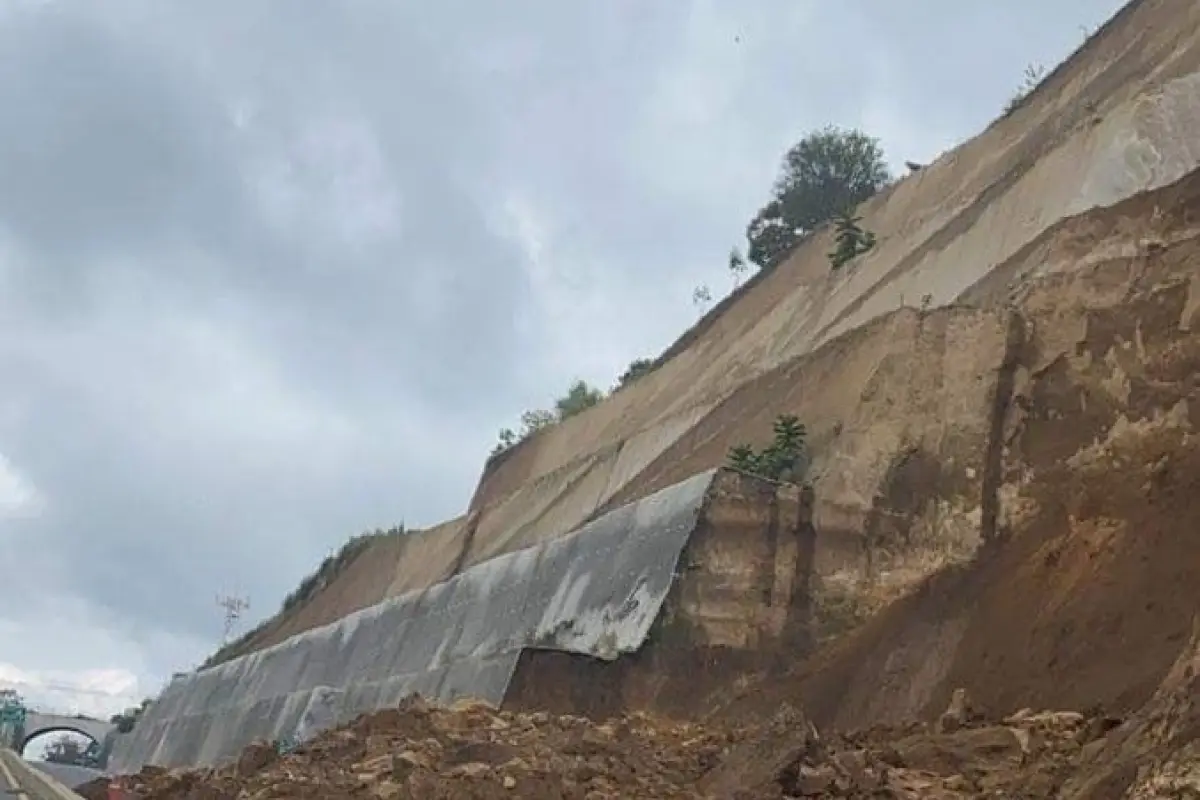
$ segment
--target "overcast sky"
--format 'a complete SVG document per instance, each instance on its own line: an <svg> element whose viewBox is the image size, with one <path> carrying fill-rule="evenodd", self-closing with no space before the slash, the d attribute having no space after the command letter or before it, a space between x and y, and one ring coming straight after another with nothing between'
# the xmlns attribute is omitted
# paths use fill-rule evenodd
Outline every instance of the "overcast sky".
<svg viewBox="0 0 1200 800"><path fill-rule="evenodd" d="M1116 0L897 3L887 0L806 3L801 0L416 3L378 0L8 0L0 6L0 539L0 677L43 704L103 711L127 705L209 654L221 630L217 592L249 593L252 619L274 611L285 592L351 533L402 521L423 527L462 512L495 434L527 408L547 405L576 376L607 387L631 359L657 354L696 318L690 290L706 282L717 296L731 288L724 261L768 191L783 151L807 131L828 123L862 128L881 138L891 164L928 160L979 131L998 113L1031 61L1053 66L1120 5Z"/></svg>

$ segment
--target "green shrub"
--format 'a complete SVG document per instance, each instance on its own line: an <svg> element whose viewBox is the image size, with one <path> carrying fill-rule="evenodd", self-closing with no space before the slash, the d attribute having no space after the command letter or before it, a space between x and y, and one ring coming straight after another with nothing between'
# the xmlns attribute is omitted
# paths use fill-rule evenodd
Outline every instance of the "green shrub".
<svg viewBox="0 0 1200 800"><path fill-rule="evenodd" d="M555 401L555 410L537 409L524 412L521 417L522 426L519 433L510 428L504 428L499 432L497 443L491 451L491 457L497 456L542 429L553 425L596 405L604 399L605 393L600 389L590 386L586 381L579 379L570 386L567 393Z"/></svg>
<svg viewBox="0 0 1200 800"><path fill-rule="evenodd" d="M774 440L760 452L756 452L750 445L740 444L730 449L727 460L728 466L743 472L756 475L780 482L801 483L806 476L809 460L806 442L806 429L796 415L779 415L773 426Z"/></svg>
<svg viewBox="0 0 1200 800"><path fill-rule="evenodd" d="M635 380L654 370L654 360L647 358L641 358L633 361L623 373L619 376L617 385L614 391L624 388Z"/></svg>
<svg viewBox="0 0 1200 800"><path fill-rule="evenodd" d="M858 224L862 219L847 211L839 214L835 220L835 250L828 254L832 268L836 270L859 255L872 249L877 241L874 234L861 228Z"/></svg>
<svg viewBox="0 0 1200 800"><path fill-rule="evenodd" d="M1045 67L1040 64L1030 64L1025 69L1021 85L1007 103L1005 107L1005 115L1010 114L1021 104L1028 95L1034 91L1044 78L1046 73Z"/></svg>
<svg viewBox="0 0 1200 800"><path fill-rule="evenodd" d="M827 222L837 217L839 211L856 207L874 195L892 180L879 141L860 131L830 127L809 133L785 154L779 175L772 190L772 199L755 215L746 228L748 244L746 259L766 269L782 260L803 240Z"/></svg>

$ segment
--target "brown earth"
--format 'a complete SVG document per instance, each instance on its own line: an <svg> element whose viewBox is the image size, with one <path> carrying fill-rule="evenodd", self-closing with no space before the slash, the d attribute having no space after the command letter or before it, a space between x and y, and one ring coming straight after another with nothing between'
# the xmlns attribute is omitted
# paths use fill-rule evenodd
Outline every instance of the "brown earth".
<svg viewBox="0 0 1200 800"><path fill-rule="evenodd" d="M1004 719L986 718L960 690L935 724L878 727L846 735L823 736L802 713L785 704L760 725L673 722L642 714L625 715L599 723L580 717L505 711L470 702L439 710L412 698L398 708L364 716L348 726L326 733L283 756L271 742L251 745L235 764L213 770L172 772L150 767L126 780L127 797L145 800L303 799L374 798L381 800L495 799L716 798L743 800L794 798L1068 798L1075 800L1196 797L1200 786L1200 622L1150 702L1126 720L1100 714L1019 712Z"/></svg>
<svg viewBox="0 0 1200 800"><path fill-rule="evenodd" d="M353 558L325 585L319 588L311 599L288 612L282 612L227 647L213 663L218 663L277 644L292 636L333 622L345 616L416 588L423 588L429 580L444 580L454 574L463 550L465 520L457 518L427 530L388 534L381 537Z"/></svg>
<svg viewBox="0 0 1200 800"><path fill-rule="evenodd" d="M942 571L858 629L792 671L772 674L744 698L732 700L722 713L753 719L785 700L805 703L819 723L845 727L930 717L946 705L951 687L964 686L991 714L1007 714L1024 706L1092 707L1125 714L1145 702L1185 641L1198 603L1194 587L1200 584L1200 456L1194 441L1169 440L1142 444L1147 466L1119 475L1063 475L1046 490L1060 493L1046 511L1004 541L991 545L973 565Z"/></svg>
<svg viewBox="0 0 1200 800"><path fill-rule="evenodd" d="M529 649L522 651L503 700L505 709L539 710L601 718L632 710L649 711L683 719L697 714L697 700L775 658L779 652L804 653L813 647L807 612L808 582L812 569L812 492L723 469L714 476L679 564L688 579L676 581L668 593L642 648L610 662L551 649Z"/></svg>
<svg viewBox="0 0 1200 800"><path fill-rule="evenodd" d="M1110 250L1115 231L1128 241L1128 229L1157 209L1154 246L1135 256L1101 258L1090 268L1025 283L1022 328L999 432L998 467L982 488L997 509L994 530L971 560L941 568L860 628L785 674L773 674L756 697L718 701L733 716L759 714L785 699L804 705L819 724L845 727L929 717L946 704L951 687L963 686L994 715L1024 707L1101 708L1124 714L1144 703L1172 662L1199 606L1193 587L1200 585L1200 452L1196 433L1200 417L1200 338L1195 336L1200 268L1200 178L1194 176L1154 196L1139 198L1056 231L1030 254L1030 262L1045 270L1086 243L1096 251Z"/></svg>
<svg viewBox="0 0 1200 800"><path fill-rule="evenodd" d="M857 313L875 297L892 295L931 256L949 249L966 234L987 229L993 242L1036 236L1042 229L1025 230L1018 219L992 220L985 213L1068 139L1085 141L1099 120L1138 93L1197 68L1200 52L1194 45L1200 7L1177 0L1144 0L1128 4L1079 51L1056 69L1016 112L995 122L987 130L862 206L865 224L880 235L879 252L846 280L830 276L824 257L829 242L820 236L739 294L739 298L684 335L663 367L589 412L531 438L487 467L469 506L486 519L513 498L529 499L533 485L544 481L569 483L571 470L589 459L605 460L606 449L638 450L635 439L690 408L705 414L718 404L737 406L730 395L751 396L747 383L770 384L767 374L795 356L803 356L851 322L878 323L888 312L859 321ZM611 483L619 495L600 499L607 508L653 490L662 471L658 464ZM1000 248L997 253L963 253L978 263L958 264L962 272L978 271L989 255L1012 257ZM684 462L661 452L657 459L685 471ZM1098 154L1084 150L1071 163L1085 163ZM688 425L690 439L704 441L702 430ZM709 431L720 426L708 417L702 426ZM938 297L933 307L942 307L953 299ZM1074 183L1074 176L1059 176L1058 183ZM921 301L910 297L913 312Z"/></svg>

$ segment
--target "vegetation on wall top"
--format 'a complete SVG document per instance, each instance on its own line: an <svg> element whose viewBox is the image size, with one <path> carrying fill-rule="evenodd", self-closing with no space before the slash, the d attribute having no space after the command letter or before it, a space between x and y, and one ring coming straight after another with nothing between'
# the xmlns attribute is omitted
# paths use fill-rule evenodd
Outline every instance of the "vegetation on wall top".
<svg viewBox="0 0 1200 800"><path fill-rule="evenodd" d="M891 181L879 141L860 131L829 126L808 134L785 154L768 203L751 220L746 229L747 243L745 255L735 246L727 254L727 265L735 287L741 285L753 265L760 269L774 267L813 232L831 221L840 221L837 250L829 256L835 269L874 246L875 235L858 227L859 218L852 215L855 208ZM522 413L519 428L502 428L490 456L495 457L540 431L599 403L606 393L578 379L551 410L537 409ZM612 390L616 392L657 368L666 358L655 359L640 358L632 361ZM713 302L712 290L706 284L694 288L691 302L704 313Z"/></svg>
<svg viewBox="0 0 1200 800"><path fill-rule="evenodd" d="M831 126L808 134L785 154L779 175L772 189L772 198L752 219L746 229L748 244L747 259L761 267L770 266L782 260L806 238L823 225L841 215L850 213L892 181L878 140L858 130L846 130Z"/></svg>
<svg viewBox="0 0 1200 800"><path fill-rule="evenodd" d="M774 439L759 452L747 444L740 444L730 449L727 458L727 465L740 471L779 482L801 484L806 478L810 460L807 448L807 430L795 415L786 414L778 416L773 426Z"/></svg>

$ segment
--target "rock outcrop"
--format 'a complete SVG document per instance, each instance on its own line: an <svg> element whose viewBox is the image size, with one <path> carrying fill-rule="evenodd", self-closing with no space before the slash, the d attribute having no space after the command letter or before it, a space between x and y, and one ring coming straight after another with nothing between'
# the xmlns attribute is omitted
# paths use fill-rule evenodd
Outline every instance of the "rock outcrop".
<svg viewBox="0 0 1200 800"><path fill-rule="evenodd" d="M1195 595L1184 588L1200 582L1200 498L1195 485L1200 469L1196 448L1200 406L1200 291L1200 175L1192 175L1169 187L1063 224L1048 232L1007 268L1020 279L1021 302L1004 310L1013 321L1004 391L997 395L995 430L982 480L984 517L980 545L956 566L932 571L904 596L785 681L772 682L785 697L803 702L820 724L843 727L934 716L944 708L952 688L961 686L993 713L1009 713L1023 706L1081 708L1099 705L1124 714L1145 702L1173 660L1197 610ZM872 574L870 553L860 551L857 596L871 598L886 579ZM1079 252L1107 253L1084 268L1073 260ZM953 536L931 534L932 541L956 542ZM887 545L915 558L894 538ZM817 516L817 553L823 532Z"/></svg>

